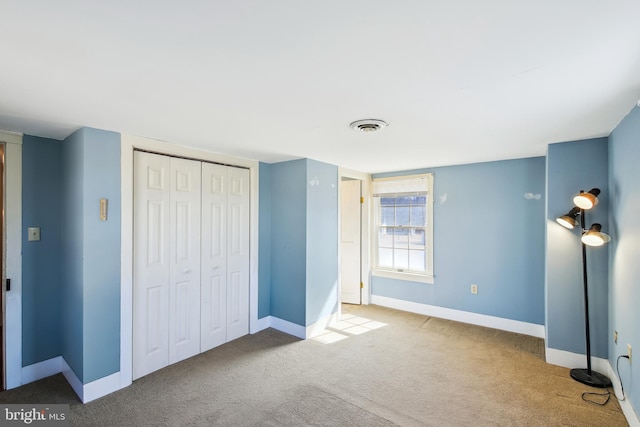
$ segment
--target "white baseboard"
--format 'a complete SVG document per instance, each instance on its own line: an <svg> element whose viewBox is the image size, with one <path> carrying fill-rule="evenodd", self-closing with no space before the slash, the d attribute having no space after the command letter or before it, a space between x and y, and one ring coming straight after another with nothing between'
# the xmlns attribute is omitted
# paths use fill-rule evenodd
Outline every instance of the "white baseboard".
<svg viewBox="0 0 640 427"><path fill-rule="evenodd" d="M545 326L536 324L469 312L430 305L402 300L376 295L371 295L371 303L377 305L434 317L496 329L523 334L545 339Z"/></svg>
<svg viewBox="0 0 640 427"><path fill-rule="evenodd" d="M327 327L337 322L338 312L326 316L319 320L315 323L306 327L306 338L312 338L316 336L325 332Z"/></svg>
<svg viewBox="0 0 640 427"><path fill-rule="evenodd" d="M83 395L82 402L86 403L121 389L120 372L117 372L107 376L83 385Z"/></svg>
<svg viewBox="0 0 640 427"><path fill-rule="evenodd" d="M321 333L326 329L326 327L337 321L337 312L324 317L315 323L306 327L272 316L268 316L259 320L263 321L268 318L268 326L280 331L301 339L306 339L311 338Z"/></svg>
<svg viewBox="0 0 640 427"><path fill-rule="evenodd" d="M250 333L253 334L257 333L261 331L270 327L271 326L270 321L271 316L266 316L264 317L259 319L251 324Z"/></svg>
<svg viewBox="0 0 640 427"><path fill-rule="evenodd" d="M545 347L545 357L547 363L568 368L586 368L587 364L586 355ZM604 373L609 371L610 367L608 360L592 356L591 359L592 369L598 372Z"/></svg>
<svg viewBox="0 0 640 427"><path fill-rule="evenodd" d="M120 372L117 372L84 385L62 357L63 367L62 373L65 377L80 399L82 403L86 403L114 392L122 389L121 383Z"/></svg>
<svg viewBox="0 0 640 427"><path fill-rule="evenodd" d="M22 385L30 383L62 372L63 364L64 362L62 357L58 356L50 359L27 366L22 368L21 379L21 383Z"/></svg>
<svg viewBox="0 0 640 427"><path fill-rule="evenodd" d="M269 316L269 321L270 327L293 336L303 339L306 339L306 328L297 324L278 318L273 316Z"/></svg>
<svg viewBox="0 0 640 427"><path fill-rule="evenodd" d="M26 384L60 373L62 373L75 392L83 403L87 403L98 398L124 388L122 385L120 371L87 384L83 384L61 355L54 358L33 364L22 368L22 385Z"/></svg>
<svg viewBox="0 0 640 427"><path fill-rule="evenodd" d="M84 402L83 398L84 394L83 385L81 380L77 376L64 359L62 357L62 372L65 377L72 388L78 396L82 402Z"/></svg>

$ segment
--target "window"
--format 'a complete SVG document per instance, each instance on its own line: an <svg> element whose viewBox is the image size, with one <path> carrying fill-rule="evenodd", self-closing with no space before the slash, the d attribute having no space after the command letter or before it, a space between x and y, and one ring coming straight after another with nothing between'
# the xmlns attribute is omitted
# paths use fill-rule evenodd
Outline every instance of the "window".
<svg viewBox="0 0 640 427"><path fill-rule="evenodd" d="M378 179L373 180L373 189L375 216L375 259L373 275L430 283L433 283L433 270L432 266L433 254L432 200L433 188L433 174L418 175Z"/></svg>

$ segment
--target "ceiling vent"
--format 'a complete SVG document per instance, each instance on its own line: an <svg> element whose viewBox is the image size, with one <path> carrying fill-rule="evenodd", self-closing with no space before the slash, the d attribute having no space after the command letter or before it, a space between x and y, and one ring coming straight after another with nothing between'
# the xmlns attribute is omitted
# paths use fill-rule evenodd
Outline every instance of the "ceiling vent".
<svg viewBox="0 0 640 427"><path fill-rule="evenodd" d="M367 119L363 120L353 121L350 126L353 130L361 132L373 132L378 131L386 127L387 123L381 120L373 119Z"/></svg>

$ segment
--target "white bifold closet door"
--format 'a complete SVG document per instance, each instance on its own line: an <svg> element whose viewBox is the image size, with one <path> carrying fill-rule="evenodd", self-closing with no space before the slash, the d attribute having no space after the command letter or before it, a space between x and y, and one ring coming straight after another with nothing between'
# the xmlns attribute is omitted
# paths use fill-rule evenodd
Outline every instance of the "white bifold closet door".
<svg viewBox="0 0 640 427"><path fill-rule="evenodd" d="M201 288L202 296L201 311L202 315L201 348L204 351L247 334L249 330L248 312L249 288L249 170L204 163L202 167L203 178L202 191L202 273Z"/></svg>
<svg viewBox="0 0 640 427"><path fill-rule="evenodd" d="M136 152L134 156L135 185L134 220L134 288L133 303L134 379L176 362L200 353L200 260L201 166L200 162Z"/></svg>
<svg viewBox="0 0 640 427"><path fill-rule="evenodd" d="M248 333L249 279L249 176L248 170L141 152L134 152L134 272L133 297L133 378L137 379L158 369L187 358Z"/></svg>

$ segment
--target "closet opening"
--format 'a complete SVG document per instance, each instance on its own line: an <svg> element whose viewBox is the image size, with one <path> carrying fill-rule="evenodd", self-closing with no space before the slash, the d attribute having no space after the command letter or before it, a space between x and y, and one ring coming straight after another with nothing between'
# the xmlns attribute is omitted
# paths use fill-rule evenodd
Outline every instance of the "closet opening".
<svg viewBox="0 0 640 427"><path fill-rule="evenodd" d="M139 150L134 150L134 188L133 315L133 380L173 363L183 360L249 333L249 232L250 170L245 168Z"/></svg>

